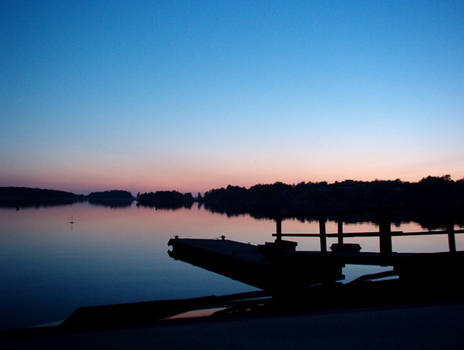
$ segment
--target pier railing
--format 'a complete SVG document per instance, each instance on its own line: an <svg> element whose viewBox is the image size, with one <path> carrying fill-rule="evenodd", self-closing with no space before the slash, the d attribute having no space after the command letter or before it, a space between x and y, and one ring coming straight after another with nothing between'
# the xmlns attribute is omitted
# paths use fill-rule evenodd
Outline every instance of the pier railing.
<svg viewBox="0 0 464 350"><path fill-rule="evenodd" d="M379 243L380 253L385 254L392 253L392 237L420 236L435 235L448 235L449 252L456 252L455 234L460 234L464 233L464 229L455 230L453 224L448 225L447 229L441 230L415 231L411 232L395 231L391 231L391 223L387 221L380 222L379 227L379 231L365 232L343 232L343 224L340 220L338 223L338 232L334 233L326 233L326 220L322 219L319 222L319 233L282 233L282 220L276 220L276 233L272 234L276 238L276 242L281 241L283 237L320 237L320 242L321 252L327 252L327 238L338 238L338 246L344 246L344 238L369 237L379 237Z"/></svg>

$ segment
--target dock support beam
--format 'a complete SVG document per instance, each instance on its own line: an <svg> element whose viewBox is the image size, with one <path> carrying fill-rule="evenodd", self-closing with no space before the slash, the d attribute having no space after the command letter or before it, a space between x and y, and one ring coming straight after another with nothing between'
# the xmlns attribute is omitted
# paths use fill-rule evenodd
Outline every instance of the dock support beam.
<svg viewBox="0 0 464 350"><path fill-rule="evenodd" d="M327 247L326 228L326 220L325 218L321 218L319 221L320 233L320 240L321 252L326 253L327 251Z"/></svg>
<svg viewBox="0 0 464 350"><path fill-rule="evenodd" d="M454 226L453 224L449 224L447 228L448 234L449 251L452 253L455 253L456 251L456 246L455 237Z"/></svg>
<svg viewBox="0 0 464 350"><path fill-rule="evenodd" d="M277 220L276 218L276 242L281 242L282 240L282 219L278 218Z"/></svg>
<svg viewBox="0 0 464 350"><path fill-rule="evenodd" d="M392 253L392 243L391 228L391 224L389 220L380 220L379 227L379 239L380 253L384 255L388 255L388 254Z"/></svg>
<svg viewBox="0 0 464 350"><path fill-rule="evenodd" d="M339 245L343 245L343 223L340 219L340 221L338 221L338 243Z"/></svg>

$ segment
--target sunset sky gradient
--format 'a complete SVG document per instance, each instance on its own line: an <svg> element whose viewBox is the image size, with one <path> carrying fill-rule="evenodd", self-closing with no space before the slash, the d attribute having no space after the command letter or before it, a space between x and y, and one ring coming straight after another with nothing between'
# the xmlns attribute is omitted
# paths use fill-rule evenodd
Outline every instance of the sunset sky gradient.
<svg viewBox="0 0 464 350"><path fill-rule="evenodd" d="M423 176L450 174L455 180L464 176L464 1L459 1L133 1L2 1L0 5L0 186L27 186L70 190L79 193L116 188L137 192L170 189L195 192L231 184L249 186L256 183L385 179L420 180Z"/></svg>

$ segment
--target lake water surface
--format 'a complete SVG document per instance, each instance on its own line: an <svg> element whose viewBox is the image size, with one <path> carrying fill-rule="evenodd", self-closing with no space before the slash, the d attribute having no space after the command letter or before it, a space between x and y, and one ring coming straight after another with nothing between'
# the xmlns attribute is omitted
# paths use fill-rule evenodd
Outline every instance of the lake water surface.
<svg viewBox="0 0 464 350"><path fill-rule="evenodd" d="M168 257L168 240L175 236L197 238L218 238L224 234L228 239L257 244L273 240L271 235L275 230L275 223L271 220L260 220L247 216L228 217L224 215L212 213L202 208L170 210L157 210L143 207L111 208L80 203L73 205L15 210L0 208L0 329L26 327L66 319L77 307L177 298L183 298L234 293L254 290L255 288ZM400 252L427 252L448 250L448 239L446 235L434 236L393 238L393 250ZM319 232L319 222L304 223L289 218L282 223L283 232ZM386 268L358 266L351 265L343 269L348 281L364 273L381 271ZM360 243L363 251L379 251L378 238L345 238L346 243ZM377 226L371 223L344 224L344 232L377 231ZM297 241L299 250L319 250L318 238L291 239ZM414 223L408 223L391 229L406 231L422 231L421 227ZM464 249L464 235L456 235L456 244L458 251ZM338 225L334 222L327 222L327 232L336 232ZM328 238L328 246L337 240ZM72 216L75 224L69 223Z"/></svg>

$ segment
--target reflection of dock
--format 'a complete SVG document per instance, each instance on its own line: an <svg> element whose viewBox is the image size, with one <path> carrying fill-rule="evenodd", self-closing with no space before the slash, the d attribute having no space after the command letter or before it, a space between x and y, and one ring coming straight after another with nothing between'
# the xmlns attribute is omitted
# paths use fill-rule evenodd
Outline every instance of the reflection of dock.
<svg viewBox="0 0 464 350"><path fill-rule="evenodd" d="M397 276L403 283L432 283L451 284L459 282L464 268L464 252L456 251L455 234L464 232L464 230L457 230L451 225L445 230L407 233L391 231L389 222L382 222L379 226L379 232L343 233L343 225L339 223L337 233L326 233L325 220L320 221L320 232L307 234L282 233L281 220L276 220L276 242L260 245L247 244L228 240L188 239L174 238L167 243L173 247L170 256L245 283L274 293L284 290L292 290L317 284L331 284L343 279L342 268L347 264L391 266L393 271L365 276L364 279L371 280L388 276ZM392 251L392 237L409 235L448 235L449 252L431 253L396 253ZM295 251L296 243L282 240L282 237L320 237L321 251ZM345 237L379 237L380 252L361 252L360 245L343 243ZM337 237L339 241L331 246L332 251L327 251L327 237Z"/></svg>

